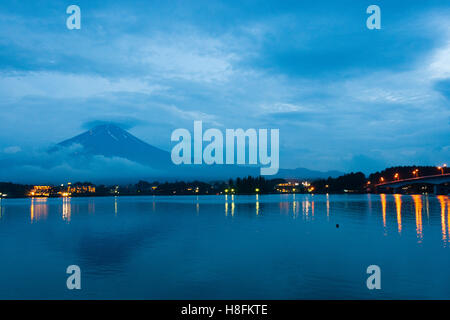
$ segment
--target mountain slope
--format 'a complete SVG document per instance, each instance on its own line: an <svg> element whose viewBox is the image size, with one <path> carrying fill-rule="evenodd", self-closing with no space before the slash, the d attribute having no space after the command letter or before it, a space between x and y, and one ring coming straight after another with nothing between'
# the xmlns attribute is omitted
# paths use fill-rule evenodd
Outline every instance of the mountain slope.
<svg viewBox="0 0 450 320"><path fill-rule="evenodd" d="M137 138L131 134L117 126L112 124L104 124L95 127L81 134L57 144L57 148L68 147L75 145L82 145L84 154L93 155L102 155L106 157L120 157L145 165L155 168L167 168L172 165L169 152L157 148Z"/></svg>

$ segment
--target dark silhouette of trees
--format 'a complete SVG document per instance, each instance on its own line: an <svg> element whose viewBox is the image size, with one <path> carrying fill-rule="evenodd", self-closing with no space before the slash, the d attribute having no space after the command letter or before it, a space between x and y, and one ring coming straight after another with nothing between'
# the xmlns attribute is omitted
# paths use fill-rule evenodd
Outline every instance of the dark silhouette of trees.
<svg viewBox="0 0 450 320"><path fill-rule="evenodd" d="M0 193L5 194L9 197L23 197L27 195L29 191L33 189L33 186L29 185L13 184L15 183L7 182L0 182Z"/></svg>
<svg viewBox="0 0 450 320"><path fill-rule="evenodd" d="M314 181L312 184L314 188L314 193L341 193L348 192L361 193L365 192L364 188L366 183L366 178L363 172L357 172L355 173L345 174L345 175L335 178L322 179Z"/></svg>
<svg viewBox="0 0 450 320"><path fill-rule="evenodd" d="M398 166L384 169L380 172L372 173L367 179L363 172L350 173L336 178L320 179L313 181L311 185L302 186L301 181L295 181L295 186L284 179L268 179L262 176L254 177L250 176L223 181L207 182L198 181L152 182L141 180L134 184L115 186L95 185L89 182L75 182L71 187L84 186L95 186L95 194L88 194L97 196L116 195L201 195L224 194L226 189L228 193L241 194L253 194L258 193L263 194L276 193L278 184L285 184L278 188L284 192L290 192L303 193L307 192L320 193L362 193L370 191L369 187L380 182L381 178L386 182L398 179L404 179L421 176L437 175L450 172L448 168L439 169L432 166ZM24 185L7 182L0 182L0 193L6 194L10 197L25 197L34 186ZM54 186L55 190L61 190L61 186ZM80 196L78 193L70 196ZM398 174L398 178L394 175Z"/></svg>

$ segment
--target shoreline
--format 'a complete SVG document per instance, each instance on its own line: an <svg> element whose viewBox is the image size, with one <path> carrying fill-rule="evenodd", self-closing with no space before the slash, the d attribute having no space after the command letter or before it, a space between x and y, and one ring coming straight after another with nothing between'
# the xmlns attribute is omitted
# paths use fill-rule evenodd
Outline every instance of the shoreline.
<svg viewBox="0 0 450 320"><path fill-rule="evenodd" d="M200 196L225 196L229 195L234 196L250 196L281 195L345 195L381 195L379 194L392 195L396 194L403 195L415 195L438 196L442 196L431 193L412 193L408 194L404 193L359 193L354 192L350 193L264 193L252 194L248 193L232 194L132 194L110 195L90 195L82 196L78 195L74 196L66 196L32 197L28 196L20 197L12 197L0 198L0 202L7 199L62 199L81 198L122 197L151 197L149 196L158 197L177 197ZM449 196L445 194L441 195Z"/></svg>

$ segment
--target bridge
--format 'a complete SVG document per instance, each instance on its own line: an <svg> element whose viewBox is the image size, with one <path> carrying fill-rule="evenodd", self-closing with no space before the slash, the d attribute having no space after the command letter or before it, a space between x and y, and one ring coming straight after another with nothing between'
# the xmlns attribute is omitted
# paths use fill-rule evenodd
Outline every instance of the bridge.
<svg viewBox="0 0 450 320"><path fill-rule="evenodd" d="M401 187L417 184L428 184L433 185L435 194L439 194L440 185L444 184L448 184L450 181L450 172L445 174L436 175L417 177L411 178L386 182L379 183L374 185L375 188L390 188L394 189L394 193L397 193L398 189L403 188Z"/></svg>

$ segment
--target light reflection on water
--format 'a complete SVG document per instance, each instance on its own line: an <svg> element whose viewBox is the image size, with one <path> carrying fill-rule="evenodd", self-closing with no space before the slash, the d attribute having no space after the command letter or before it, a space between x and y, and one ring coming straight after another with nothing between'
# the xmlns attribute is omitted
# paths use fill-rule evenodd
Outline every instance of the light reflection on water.
<svg viewBox="0 0 450 320"><path fill-rule="evenodd" d="M385 194L381 194L380 196L382 208L383 225L385 228L386 226L386 196Z"/></svg>
<svg viewBox="0 0 450 320"><path fill-rule="evenodd" d="M418 242L421 243L423 237L422 230L423 225L422 224L422 196L420 195L412 195L412 196L414 203L415 213L416 229Z"/></svg>
<svg viewBox="0 0 450 320"><path fill-rule="evenodd" d="M65 220L68 222L70 222L71 216L71 211L70 198L65 197L65 198L62 199L63 202L62 207L63 205L62 212L63 220Z"/></svg>
<svg viewBox="0 0 450 320"><path fill-rule="evenodd" d="M387 197L393 197L394 201L398 233L402 234L402 216L414 213L415 226L417 242L421 243L423 239L423 215L425 210L429 221L429 197L422 195L403 195L397 194L391 195L381 194L377 196L368 194L367 197L368 212L372 212L372 197L379 197L381 209L382 224L385 229L387 226L388 202ZM292 215L294 219L299 215L300 203L299 198L304 197L301 201L302 216L305 221L314 221L314 216L315 206L314 195L292 194L292 199L286 198L279 202L280 213L287 214L292 206ZM440 218L443 246L446 246L449 241L450 229L449 218L450 220L450 200L448 196L444 195L436 195L440 208ZM48 198L32 198L30 201L30 221L35 222L46 219L48 215ZM62 206L61 212L63 221L70 222L72 212L71 197L65 197L58 199L50 199L54 201L60 201ZM231 216L234 216L236 206L235 199L236 195L225 195L225 216L228 216L229 208L231 208ZM330 194L325 194L326 212L326 217L329 218L332 211L330 200ZM95 214L95 199L89 197L87 211L90 214ZM260 215L260 194L255 195L255 211L256 215ZM198 215L200 211L201 200L196 195L195 210ZM411 198L413 206L412 212L408 207L402 205L402 201L408 201ZM114 198L114 213L117 217L118 211L118 196ZM156 211L156 204L155 197L153 197L152 207L152 211ZM0 206L0 219L5 211L5 205ZM426 211L423 207L425 201Z"/></svg>
<svg viewBox="0 0 450 320"><path fill-rule="evenodd" d="M447 196L437 196L441 209L441 218L442 234L442 238L444 245L444 247L447 242L447 229L446 225L448 225L449 218L448 216L446 221L446 211L446 203L448 208L448 201L449 201ZM450 206L449 208L449 217L450 215ZM449 227L448 231L450 232L450 224Z"/></svg>
<svg viewBox="0 0 450 320"><path fill-rule="evenodd" d="M412 200L416 234L418 243L421 243L423 239L423 218L424 210L423 206L425 201L427 218L429 221L429 197L422 195L404 195L396 194L392 195L378 194L381 210L382 224L385 229L387 226L387 204L388 202L387 197L393 197L394 201L398 233L402 234L402 215L408 215L412 212L405 206L402 207L402 201ZM314 217L315 205L314 196L298 194L292 194L292 201L280 201L278 204L280 209L280 213L287 214L291 206L293 219L298 216L301 202L302 216L305 221L313 221ZM450 215L449 197L444 195L436 196L440 207L440 218L443 246L446 246L449 241L450 227L449 221ZM31 223L47 219L49 209L48 198L31 198L29 210ZM63 221L70 223L72 211L71 198L68 197L57 199L50 199L54 201L60 201L62 207L61 212ZM231 216L234 216L236 206L235 199L235 195L225 195L225 217L231 210ZM330 194L325 194L326 212L326 217L329 218L332 211L330 200ZM95 214L95 200L89 197L87 211L90 214ZM255 211L256 215L260 215L260 195L255 195ZM369 212L372 212L372 197L377 197L377 195L368 195L367 201ZM195 202L196 213L199 214L201 202L198 195ZM117 217L118 211L118 197L114 197L114 213ZM0 220L5 211L5 205L0 206ZM153 197L152 207L152 211L156 211L156 204L155 197ZM302 196L304 200L299 200Z"/></svg>
<svg viewBox="0 0 450 320"><path fill-rule="evenodd" d="M33 198L31 199L30 212L30 221L33 222L38 221L42 219L46 219L48 214L48 211L47 198Z"/></svg>
<svg viewBox="0 0 450 320"><path fill-rule="evenodd" d="M397 194L394 195L396 208L397 219L398 229L398 233L401 234L402 225L401 222L401 210L402 204L401 195Z"/></svg>
<svg viewBox="0 0 450 320"><path fill-rule="evenodd" d="M358 281L365 283L364 268L371 264L379 264L383 270L395 270L403 276L383 275L392 282L384 285L385 293L374 297L415 298L419 297L450 298L450 284L442 280L450 266L448 251L450 239L450 201L448 196L416 195L304 195L257 195L244 196L216 196L65 198L6 199L0 203L0 261L9 261L0 265L0 298L18 298L67 297L68 293L60 290L54 277L64 265L79 264L91 285L84 298L357 298L373 298ZM19 281L29 265L34 265L39 275L26 291L17 290L11 279ZM122 284L117 287L101 282L101 278L119 277ZM343 281L349 284L344 287L337 287ZM153 289L156 284L167 289Z"/></svg>

